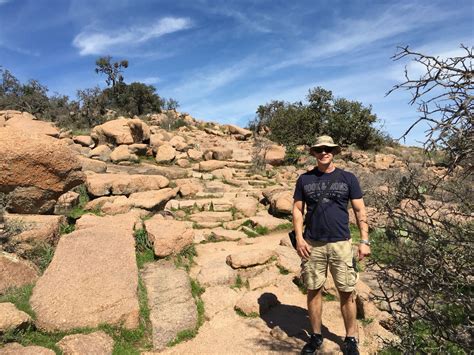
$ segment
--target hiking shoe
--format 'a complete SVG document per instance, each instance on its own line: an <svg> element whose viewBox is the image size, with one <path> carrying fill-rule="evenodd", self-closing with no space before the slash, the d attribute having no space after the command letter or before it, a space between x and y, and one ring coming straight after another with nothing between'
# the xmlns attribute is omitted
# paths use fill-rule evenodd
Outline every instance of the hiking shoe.
<svg viewBox="0 0 474 355"><path fill-rule="evenodd" d="M355 337L346 337L343 343L343 354L346 355L359 355L358 344L358 343Z"/></svg>
<svg viewBox="0 0 474 355"><path fill-rule="evenodd" d="M312 333L310 340L303 348L301 352L302 355L311 355L315 353L321 346L323 342L323 338L321 334Z"/></svg>

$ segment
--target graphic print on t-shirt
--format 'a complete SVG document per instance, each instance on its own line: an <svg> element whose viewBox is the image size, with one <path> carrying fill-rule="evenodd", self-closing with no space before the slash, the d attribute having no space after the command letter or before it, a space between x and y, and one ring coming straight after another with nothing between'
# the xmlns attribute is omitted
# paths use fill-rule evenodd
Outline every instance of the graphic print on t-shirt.
<svg viewBox="0 0 474 355"><path fill-rule="evenodd" d="M333 182L330 187L326 190L329 181L324 180L304 185L303 186L305 196L309 197L312 201L310 202L315 202L321 195L325 190L325 197L321 200L321 204L329 202L332 200L340 199L347 195L349 191L349 187L347 183L343 182Z"/></svg>

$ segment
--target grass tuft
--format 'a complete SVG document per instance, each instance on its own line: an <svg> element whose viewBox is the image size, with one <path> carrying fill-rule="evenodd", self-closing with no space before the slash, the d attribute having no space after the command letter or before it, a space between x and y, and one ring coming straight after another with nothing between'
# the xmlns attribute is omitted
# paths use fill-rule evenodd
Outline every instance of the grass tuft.
<svg viewBox="0 0 474 355"><path fill-rule="evenodd" d="M33 245L32 249L25 252L24 257L29 260L33 262L39 268L41 272L44 272L49 265L53 258L55 250L55 248L49 244L45 242L39 242Z"/></svg>
<svg viewBox="0 0 474 355"><path fill-rule="evenodd" d="M274 230L274 231L278 231L291 230L293 227L293 223L289 222L287 223L283 223L277 226Z"/></svg>
<svg viewBox="0 0 474 355"><path fill-rule="evenodd" d="M155 257L153 248L153 244L149 240L147 231L143 228L134 231L135 242L136 256L137 265L140 270L146 263L154 261Z"/></svg>
<svg viewBox="0 0 474 355"><path fill-rule="evenodd" d="M237 276L233 285L229 286L233 289L240 289L244 287L248 289L249 287L249 281L247 280L244 282L240 275L237 275Z"/></svg>
<svg viewBox="0 0 474 355"><path fill-rule="evenodd" d="M194 257L198 255L197 254L194 244L191 244L183 249L174 259L175 265L178 268L184 268L188 273L191 267L194 263Z"/></svg>
<svg viewBox="0 0 474 355"><path fill-rule="evenodd" d="M336 301L336 297L334 295L327 293L323 295L323 297L324 301L328 301L328 302L332 301Z"/></svg>
<svg viewBox="0 0 474 355"><path fill-rule="evenodd" d="M292 281L298 288L302 293L306 295L307 293L307 289L302 279L298 277L294 277Z"/></svg>
<svg viewBox="0 0 474 355"><path fill-rule="evenodd" d="M34 285L30 284L32 285L28 285L21 287L17 287L9 288L4 294L0 296L0 303L9 302L14 304L19 310L24 312L31 316L35 320L36 316L29 303L29 300L32 294L33 289Z"/></svg>
<svg viewBox="0 0 474 355"><path fill-rule="evenodd" d="M255 312L250 312L252 313L247 314L239 308L237 307L234 308L234 309L237 314L242 317L249 318L258 318L260 316L259 314Z"/></svg>
<svg viewBox="0 0 474 355"><path fill-rule="evenodd" d="M75 229L75 225L73 224L61 224L60 227L60 235L68 234L74 231Z"/></svg>
<svg viewBox="0 0 474 355"><path fill-rule="evenodd" d="M282 266L277 264L278 265L276 265L279 270L280 274L284 275L288 275L290 272L289 270Z"/></svg>
<svg viewBox="0 0 474 355"><path fill-rule="evenodd" d="M367 318L365 319L360 319L360 323L361 322L363 326L367 326L373 322L374 320L374 318Z"/></svg>

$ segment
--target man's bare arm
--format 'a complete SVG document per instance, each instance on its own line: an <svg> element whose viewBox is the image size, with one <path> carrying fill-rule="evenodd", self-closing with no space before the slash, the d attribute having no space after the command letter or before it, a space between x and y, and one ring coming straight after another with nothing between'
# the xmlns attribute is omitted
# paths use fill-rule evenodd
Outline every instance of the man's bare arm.
<svg viewBox="0 0 474 355"><path fill-rule="evenodd" d="M369 242L369 229L367 219L366 210L364 202L362 198L358 199L352 199L351 201L352 207L354 211L358 227L360 231L361 239L362 241ZM361 243L359 245L359 261L366 257L370 255L370 245Z"/></svg>
<svg viewBox="0 0 474 355"><path fill-rule="evenodd" d="M306 242L303 237L303 202L295 200L293 206L293 224L296 236L297 246L296 248L299 256L305 258L309 258L310 254L310 246Z"/></svg>

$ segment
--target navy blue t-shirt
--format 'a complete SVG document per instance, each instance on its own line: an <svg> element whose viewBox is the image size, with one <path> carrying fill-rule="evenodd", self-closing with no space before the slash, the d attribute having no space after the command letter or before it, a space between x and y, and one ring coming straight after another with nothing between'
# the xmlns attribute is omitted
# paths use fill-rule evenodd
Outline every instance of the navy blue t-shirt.
<svg viewBox="0 0 474 355"><path fill-rule="evenodd" d="M293 198L296 201L303 201L307 207L307 212L305 216L305 228L303 236L305 239L332 242L350 239L348 208L348 204L351 199L361 199L363 195L358 181L354 174L337 168L332 173L322 173L316 168L303 174L298 178ZM326 192L324 197L314 214L311 223L309 220L317 200L326 188L332 177L336 172L338 174Z"/></svg>

